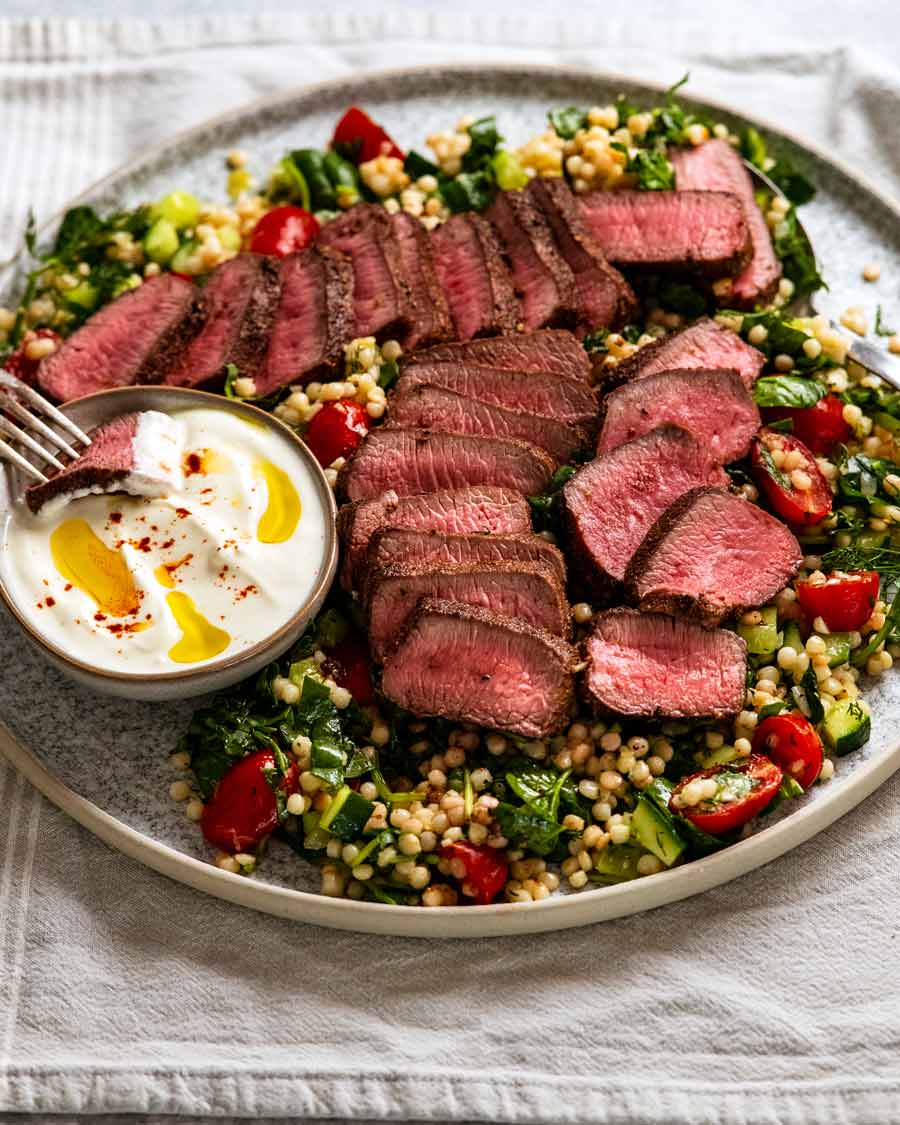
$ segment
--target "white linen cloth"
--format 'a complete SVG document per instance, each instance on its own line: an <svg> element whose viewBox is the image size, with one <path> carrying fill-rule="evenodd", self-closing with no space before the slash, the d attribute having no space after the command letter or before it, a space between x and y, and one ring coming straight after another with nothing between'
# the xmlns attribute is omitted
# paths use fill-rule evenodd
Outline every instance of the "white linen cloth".
<svg viewBox="0 0 900 1125"><path fill-rule="evenodd" d="M0 1112L45 1115L173 1115L447 1121L733 1123L881 1122L900 1118L900 979L894 963L900 919L900 779L895 778L842 822L776 863L698 898L604 926L526 938L446 944L359 936L292 924L208 899L113 853L51 806L0 760ZM0 20L0 251L12 253L29 206L44 217L94 178L179 129L268 92L362 68L457 60L567 62L663 80L690 67L693 88L779 120L835 149L897 195L900 182L898 15L890 4L858 4L830 12L814 3L635 3L564 9L529 4L354 11L339 3L307 15L216 15L151 24L60 19Z"/></svg>

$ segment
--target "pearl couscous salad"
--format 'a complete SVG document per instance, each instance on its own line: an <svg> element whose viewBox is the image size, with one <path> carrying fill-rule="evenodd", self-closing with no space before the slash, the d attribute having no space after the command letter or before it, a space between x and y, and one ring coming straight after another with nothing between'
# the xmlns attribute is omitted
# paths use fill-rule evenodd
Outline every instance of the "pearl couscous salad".
<svg viewBox="0 0 900 1125"><path fill-rule="evenodd" d="M199 283L242 254L279 262L323 243L353 260L355 319L336 360L271 391L264 367L227 363L218 388L267 408L307 441L340 499L345 568L320 615L288 656L197 709L172 758L172 802L199 825L221 870L250 876L270 847L287 847L320 870L322 894L421 907L536 902L557 893L651 876L726 846L764 825L774 809L831 780L841 757L859 750L871 732L865 685L889 671L900 648L900 395L849 360L850 336L823 317L799 317L791 310L823 283L794 211L815 192L801 172L771 154L755 129L740 133L680 104L673 90L658 106L557 107L524 145L507 148L493 116L471 116L425 137L426 152L404 151L362 109L349 109L326 149L297 149L261 176L243 151L225 156L227 202L208 202L180 189L147 206L103 217L86 205L68 211L50 250L27 238L35 264L19 307L0 311L5 367L33 383L93 314L166 273ZM432 240L446 333L429 338L430 351L361 317L356 231L326 240L363 207L410 222L409 239ZM697 527L703 504L720 503L785 544L785 566L768 579L754 561L750 602L707 575L686 594L664 570L685 527ZM586 510L615 485L626 498L605 519L630 524L629 495L652 440L697 463L622 550L604 547L604 511ZM716 203L735 243L679 270L661 230L651 255L653 206L684 216ZM519 310L508 323L496 275L478 328L461 330L478 277L460 291L445 272L467 238L511 272L509 298ZM504 365L486 345L523 330L548 338L574 332L585 373L571 380L548 368ZM410 429L433 445L431 485L367 487L366 459ZM741 188L694 184L699 157L724 170L737 155L766 172L779 189L736 204ZM606 325L582 320L585 287L605 277L587 235L571 235L584 218L614 267L619 304ZM453 494L456 514L477 488L498 520L492 526L420 522L422 496ZM458 475L483 452L480 442L489 418L491 440L531 485ZM622 439L609 436L643 379L659 380L653 402L684 386L646 430L629 414ZM638 250L603 244L604 217L612 204L650 218ZM506 198L514 215L528 198L545 208L525 266L500 214ZM709 411L693 408L687 367L697 368L734 412L711 437ZM900 353L889 310L852 308L842 318L849 333L882 335ZM737 668L726 699L711 699L707 671L713 640ZM556 284L555 309L528 322L531 269ZM730 351L688 363L677 349L696 330ZM675 638L679 659L670 662L637 633L648 622ZM525 700L517 709L501 698L502 660L515 663ZM507 655L467 685L466 677L485 643ZM372 552L413 548L419 562L405 569L386 553L373 580ZM693 537L693 557L717 566L718 538ZM768 254L770 277L749 298L743 285ZM736 531L721 565L738 567L745 548ZM438 414L460 408L457 420L439 435ZM464 601L476 578L491 598ZM517 413L504 398L514 390L529 398ZM879 263L859 263L866 280L878 279ZM439 673L465 686L433 685ZM567 193L555 212L554 184Z"/></svg>

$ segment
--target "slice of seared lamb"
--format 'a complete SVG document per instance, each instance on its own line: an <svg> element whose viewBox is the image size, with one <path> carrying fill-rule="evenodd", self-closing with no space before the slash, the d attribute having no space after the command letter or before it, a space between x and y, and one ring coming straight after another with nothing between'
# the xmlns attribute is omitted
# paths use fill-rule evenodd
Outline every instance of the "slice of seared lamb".
<svg viewBox="0 0 900 1125"><path fill-rule="evenodd" d="M524 191L500 191L484 215L497 231L522 307L522 319L526 331L550 325L575 325L578 304L578 296L573 272L560 253L546 218Z"/></svg>
<svg viewBox="0 0 900 1125"><path fill-rule="evenodd" d="M368 641L374 660L381 661L420 601L427 598L447 600L480 607L519 620L567 639L571 631L569 610L564 590L554 569L543 563L512 561L487 563L449 563L437 568L432 564L399 564L371 574L366 589Z"/></svg>
<svg viewBox="0 0 900 1125"><path fill-rule="evenodd" d="M682 274L711 280L738 275L751 258L752 244L742 202L736 195L723 192L693 191L597 191L578 198L591 232L610 261L623 268L634 268L649 272Z"/></svg>
<svg viewBox="0 0 900 1125"><path fill-rule="evenodd" d="M615 592L624 578L627 566L648 530L671 503L690 489L702 485L728 485L728 478L709 450L701 446L690 434L676 426L665 425L588 463L569 480L563 491L571 542L585 569L584 576L598 599L605 599Z"/></svg>
<svg viewBox="0 0 900 1125"><path fill-rule="evenodd" d="M200 329L167 370L161 373L165 384L193 387L224 379L228 364L234 364L243 376L254 378L264 358L278 301L279 287L277 262L259 255L243 253L215 268L196 300L196 313L201 323Z"/></svg>
<svg viewBox="0 0 900 1125"><path fill-rule="evenodd" d="M540 372L507 371L461 363L419 363L414 360L404 367L394 391L421 385L436 386L490 405L542 415L564 423L590 428L597 424L599 403L592 389L582 382Z"/></svg>
<svg viewBox="0 0 900 1125"><path fill-rule="evenodd" d="M658 614L647 614L619 607L599 615L586 645L588 664L585 681L588 696L601 711L646 718L722 718L736 714L744 705L746 677L746 645L735 633L721 629L708 630L690 622Z"/></svg>
<svg viewBox="0 0 900 1125"><path fill-rule="evenodd" d="M449 534L443 531L388 527L383 527L371 537L366 557L367 572L373 574L384 568L403 564L424 565L441 568L449 564L490 564L502 562L521 562L542 563L549 567L563 586L566 581L565 559L560 550L538 535L485 533L469 534Z"/></svg>
<svg viewBox="0 0 900 1125"><path fill-rule="evenodd" d="M351 261L353 273L353 324L351 336L358 337L373 335L382 339L401 335L410 329L416 318L402 263L401 248L388 213L379 204L357 204L323 226L318 234L318 243L347 255Z"/></svg>
<svg viewBox="0 0 900 1125"><path fill-rule="evenodd" d="M399 338L404 350L409 350L452 338L453 327L448 306L435 271L431 243L425 228L418 218L404 210L389 216L399 248L399 265L409 294L408 327Z"/></svg>
<svg viewBox="0 0 900 1125"><path fill-rule="evenodd" d="M388 428L420 429L459 434L473 434L491 437L516 438L530 443L544 450L557 461L567 461L576 450L583 447L589 439L586 432L551 418L510 410L476 401L438 387L419 385L398 388L391 394L388 405Z"/></svg>
<svg viewBox="0 0 900 1125"><path fill-rule="evenodd" d="M91 433L91 443L78 458L44 482L32 485L26 490L25 499L30 509L36 513L49 503L48 511L56 511L69 501L85 495L119 492L156 497L165 495L182 485L183 430L179 422L156 410L123 415L99 427Z"/></svg>
<svg viewBox="0 0 900 1125"><path fill-rule="evenodd" d="M622 275L609 264L601 248L588 227L575 196L561 177L534 177L527 190L530 197L546 216L561 254L574 273L578 295L578 318L580 329L589 330L605 327L618 327L626 323L636 308L636 297Z"/></svg>
<svg viewBox="0 0 900 1125"><path fill-rule="evenodd" d="M573 334L564 330L543 330L530 333L519 333L464 342L446 343L418 352L411 360L415 365L437 363L470 364L497 369L558 375L589 383L592 375L592 364L584 348Z"/></svg>
<svg viewBox="0 0 900 1125"><path fill-rule="evenodd" d="M744 342L738 334L711 319L705 318L676 333L670 334L642 347L631 357L614 368L612 379L617 383L670 370L729 369L738 371L746 384L751 387L759 376L765 363L765 356L755 348ZM604 379L604 388L609 383Z"/></svg>
<svg viewBox="0 0 900 1125"><path fill-rule="evenodd" d="M349 501L368 500L392 489L402 496L460 488L469 485L491 485L510 489L526 496L540 494L546 490L554 470L554 462L544 451L519 440L437 432L382 428L368 435L341 474L338 486Z"/></svg>
<svg viewBox="0 0 900 1125"><path fill-rule="evenodd" d="M701 487L684 494L660 516L631 560L625 577L630 596L642 609L694 617L709 627L738 611L765 604L792 579L802 560L802 550L789 528L757 506L723 489Z"/></svg>
<svg viewBox="0 0 900 1125"><path fill-rule="evenodd" d="M421 603L384 662L381 683L384 696L418 716L441 716L456 722L467 722L532 738L553 735L567 723L573 709L576 654L569 644L553 635L487 610L453 602L425 600Z"/></svg>
<svg viewBox="0 0 900 1125"><path fill-rule="evenodd" d="M347 591L358 587L368 567L366 555L370 540L379 529L410 529L458 534L478 532L498 534L524 534L531 530L530 508L527 502L518 492L488 485L474 486L401 497L395 491L388 491L374 499L346 505L339 512L338 527L342 543L341 583Z"/></svg>
<svg viewBox="0 0 900 1125"><path fill-rule="evenodd" d="M349 262L338 253L312 245L306 250L283 259L279 267L280 294L265 360L255 377L256 395L265 395L292 382L308 381L336 367L342 358L344 345L352 336L352 272Z"/></svg>
<svg viewBox="0 0 900 1125"><path fill-rule="evenodd" d="M186 334L197 329L189 316L196 289L192 283L169 272L149 279L95 312L83 326L66 339L58 351L41 362L38 369L38 379L41 389L53 399L64 401L109 388L151 381L159 366L168 367L168 358L183 346Z"/></svg>
<svg viewBox="0 0 900 1125"><path fill-rule="evenodd" d="M513 331L517 326L520 310L509 272L504 264L496 234L485 219L473 212L454 215L431 233L433 256L436 273L450 310L456 337L461 340Z"/></svg>
<svg viewBox="0 0 900 1125"><path fill-rule="evenodd" d="M753 437L761 424L759 412L750 392L736 371L698 370L664 372L626 383L604 398L604 422L597 446L598 455L606 453L666 423L673 423L688 431L723 465L747 455Z"/></svg>
<svg viewBox="0 0 900 1125"><path fill-rule="evenodd" d="M714 139L696 147L672 149L670 155L676 174L677 190L725 191L734 193L742 202L752 244L752 256L745 269L734 278L726 304L749 309L773 295L782 274L781 264L775 254L765 219L755 200L753 182L738 152L726 140Z"/></svg>

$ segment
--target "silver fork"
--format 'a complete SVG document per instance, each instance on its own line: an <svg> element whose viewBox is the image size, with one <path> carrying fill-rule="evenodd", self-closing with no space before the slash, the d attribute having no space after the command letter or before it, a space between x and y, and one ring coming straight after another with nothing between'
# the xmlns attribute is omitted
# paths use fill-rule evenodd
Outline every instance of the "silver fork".
<svg viewBox="0 0 900 1125"><path fill-rule="evenodd" d="M59 458L74 460L91 444L91 438L45 398L17 377L4 370L0 370L0 435L0 459L14 466L33 480L42 483L49 478L31 460L27 459L19 449L28 451L44 465L57 471L64 468L67 462ZM59 433L38 415L52 421L63 433ZM12 421L10 415L21 422L21 426Z"/></svg>

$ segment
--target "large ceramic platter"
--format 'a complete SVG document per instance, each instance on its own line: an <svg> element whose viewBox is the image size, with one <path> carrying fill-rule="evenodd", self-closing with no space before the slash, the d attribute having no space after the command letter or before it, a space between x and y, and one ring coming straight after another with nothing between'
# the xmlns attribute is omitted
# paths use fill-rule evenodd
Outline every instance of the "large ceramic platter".
<svg viewBox="0 0 900 1125"><path fill-rule="evenodd" d="M275 844L258 874L249 880L214 868L200 833L166 794L173 776L166 760L188 719L192 704L148 704L101 698L67 681L31 649L12 619L0 614L0 667L9 670L0 683L0 749L46 796L115 849L178 881L235 903L301 921L368 932L429 937L477 937L552 930L601 921L663 905L716 886L783 855L853 809L900 766L900 675L888 674L867 692L874 714L872 739L862 751L839 762L835 779L814 789L755 835L708 858L633 882L555 897L536 903L427 910L332 899L317 895L318 873ZM361 103L386 123L401 145L420 146L429 130L451 126L463 113L495 113L509 142L520 143L541 128L548 108L564 103L601 104L623 92L636 99L658 100L660 89L614 75L548 68L479 66L413 70L345 79L280 95L208 123L146 155L97 184L81 198L104 208L133 205L179 186L216 199L223 191L223 153L236 146L246 150L261 173L288 149L325 143L338 116L349 104ZM832 315L848 305L884 303L886 312L900 314L900 209L853 172L777 126L754 122L777 147L811 173L820 191L803 213L831 288L819 304ZM882 283L865 286L859 276L864 263L875 257L882 263ZM736 125L745 120L736 109L705 103L718 117ZM17 282L14 266L1 280L4 304ZM852 816L843 825L853 832Z"/></svg>

